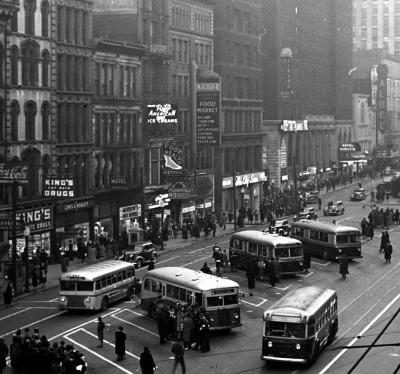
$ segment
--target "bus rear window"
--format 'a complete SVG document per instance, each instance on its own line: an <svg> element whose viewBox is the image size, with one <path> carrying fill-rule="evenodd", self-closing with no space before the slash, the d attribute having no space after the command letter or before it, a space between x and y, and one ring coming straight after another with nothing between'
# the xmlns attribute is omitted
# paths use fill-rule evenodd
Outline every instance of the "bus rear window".
<svg viewBox="0 0 400 374"><path fill-rule="evenodd" d="M225 295L224 298L224 305L232 305L240 303L239 302L237 293L233 295Z"/></svg>
<svg viewBox="0 0 400 374"><path fill-rule="evenodd" d="M294 338L305 338L305 325L306 324L281 322L269 321L266 333L271 336L285 337Z"/></svg>
<svg viewBox="0 0 400 374"><path fill-rule="evenodd" d="M275 257L280 258L285 257L289 257L289 249L287 248L276 248L275 251Z"/></svg>
<svg viewBox="0 0 400 374"><path fill-rule="evenodd" d="M223 306L223 298L220 296L217 296L213 297L208 297L207 300L207 306L210 307Z"/></svg>
<svg viewBox="0 0 400 374"><path fill-rule="evenodd" d="M77 291L93 291L93 282L78 281L77 284Z"/></svg>
<svg viewBox="0 0 400 374"><path fill-rule="evenodd" d="M60 281L60 290L63 291L75 291L76 282L74 281Z"/></svg>

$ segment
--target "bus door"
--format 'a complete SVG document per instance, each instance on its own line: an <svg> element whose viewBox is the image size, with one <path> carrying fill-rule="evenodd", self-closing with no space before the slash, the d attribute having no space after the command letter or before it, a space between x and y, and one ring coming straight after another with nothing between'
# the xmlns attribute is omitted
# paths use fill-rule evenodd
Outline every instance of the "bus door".
<svg viewBox="0 0 400 374"><path fill-rule="evenodd" d="M152 316L152 313L155 308L155 302L162 294L162 289L161 282L155 280L151 278L144 278L141 291L141 299L140 304L141 308L148 311L149 316Z"/></svg>

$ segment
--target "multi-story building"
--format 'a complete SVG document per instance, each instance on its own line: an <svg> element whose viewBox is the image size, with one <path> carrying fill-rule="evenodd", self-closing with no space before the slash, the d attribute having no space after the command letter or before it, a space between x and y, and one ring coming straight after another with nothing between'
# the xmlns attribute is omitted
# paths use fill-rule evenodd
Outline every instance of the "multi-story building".
<svg viewBox="0 0 400 374"><path fill-rule="evenodd" d="M141 78L142 71L141 60L145 50L143 45L131 44L105 40L98 40L94 47L94 98L93 102L94 166L94 183L95 209L94 220L99 231L107 232L110 237L117 237L120 230L119 223L119 209L135 211L133 206L141 203L141 182L140 165L142 137L141 130L141 118L142 114L141 101ZM135 217L129 215L129 220Z"/></svg>
<svg viewBox="0 0 400 374"><path fill-rule="evenodd" d="M85 241L92 237L94 224L93 213L93 187L94 175L92 109L93 91L91 76L93 48L91 44L92 34L92 2L87 0L56 1L56 8L55 49L52 54L57 66L54 84L56 93L54 102L56 106L55 131L53 139L55 157L54 168L55 174L75 177L75 187L76 198L74 202L69 201L57 201L55 225L61 245L68 244L69 240L75 241L80 234Z"/></svg>
<svg viewBox="0 0 400 374"><path fill-rule="evenodd" d="M42 197L42 176L48 174L52 166L52 158L53 138L51 124L55 114L54 99L54 91L52 85L55 72L54 62L52 58L55 47L53 36L54 14L54 3L46 0L41 2L41 6L37 6L36 1L26 0L19 2L19 10L14 13L6 33L1 32L0 97L0 153L2 160L9 160L16 159L22 161L27 167L28 173L27 177L28 183L19 185L13 200L17 200L16 215L24 218L29 213L39 213L37 221L42 220L43 209L48 210L53 220L53 211L49 207L50 202ZM50 235L51 225L36 225L31 227L30 238L30 247L39 246L47 251L50 250ZM0 188L0 209L8 211L11 218L11 187L3 184ZM23 234L19 228L17 232L18 238L18 251L23 249L25 244ZM0 230L0 242L7 239L4 228Z"/></svg>
<svg viewBox="0 0 400 374"><path fill-rule="evenodd" d="M388 54L396 55L400 55L400 0L394 0L390 1L384 0L353 0L353 46L354 50L384 49Z"/></svg>
<svg viewBox="0 0 400 374"><path fill-rule="evenodd" d="M211 0L201 2L213 5L214 12L214 70L221 77L222 97L221 144L215 156L215 211L233 212L234 206L238 209L242 207L258 210L260 205L262 194L262 184L265 180L265 174L262 168L262 136L261 127L263 107L262 82L263 78L259 50L259 37L261 33L263 2L258 0L246 1Z"/></svg>
<svg viewBox="0 0 400 374"><path fill-rule="evenodd" d="M287 179L288 175L293 179L295 170L303 170L314 165L319 170L338 165L338 152L340 143L352 141L353 128L352 119L351 78L348 74L352 67L351 0L321 0L316 7L314 2L287 2L276 0L264 2L265 26L264 31L260 36L260 50L263 56L264 75L265 129L268 138L269 126L280 128L283 120L288 120L304 129L305 120L307 120L307 131L287 132L281 131L276 148L266 147L270 175L280 188L282 178ZM282 156L277 158L278 152Z"/></svg>

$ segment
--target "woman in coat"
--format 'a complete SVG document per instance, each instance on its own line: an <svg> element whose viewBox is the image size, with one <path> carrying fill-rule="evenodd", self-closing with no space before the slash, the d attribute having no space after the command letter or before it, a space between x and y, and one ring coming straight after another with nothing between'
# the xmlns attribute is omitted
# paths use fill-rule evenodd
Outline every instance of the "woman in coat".
<svg viewBox="0 0 400 374"><path fill-rule="evenodd" d="M156 367L156 365L149 349L146 345L143 349L145 350L141 353L140 360L140 364L142 372L142 374L153 374Z"/></svg>
<svg viewBox="0 0 400 374"><path fill-rule="evenodd" d="M392 246L390 242L388 242L385 247L384 250L384 255L386 264L387 263L391 263L391 256L393 251Z"/></svg>
<svg viewBox="0 0 400 374"><path fill-rule="evenodd" d="M253 264L250 262L249 263L246 270L246 275L248 283L249 293L250 296L253 296L253 293L252 293L255 288L255 281L256 275L255 273Z"/></svg>
<svg viewBox="0 0 400 374"><path fill-rule="evenodd" d="M194 325L193 319L189 313L187 313L184 318L183 323L183 329L182 338L184 343L184 347L185 349L189 349L191 348L192 336Z"/></svg>

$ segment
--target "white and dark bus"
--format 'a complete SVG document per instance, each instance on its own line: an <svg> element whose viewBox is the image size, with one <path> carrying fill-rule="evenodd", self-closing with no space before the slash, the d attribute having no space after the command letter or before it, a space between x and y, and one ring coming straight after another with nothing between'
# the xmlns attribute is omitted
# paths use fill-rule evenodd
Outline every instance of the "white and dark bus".
<svg viewBox="0 0 400 374"><path fill-rule="evenodd" d="M217 330L234 328L241 326L239 291L239 284L233 281L228 279L181 267L161 267L147 272L142 281L140 300L142 309L146 310L150 317L155 318L156 301L160 299L167 304L171 305L182 304L197 305L207 312L210 317L210 330Z"/></svg>
<svg viewBox="0 0 400 374"><path fill-rule="evenodd" d="M338 330L338 316L337 295L334 290L313 286L308 286L290 292L265 311L263 317L264 322L262 342L262 353L261 358L268 361L282 361L300 363L312 363L324 347L333 341Z"/></svg>
<svg viewBox="0 0 400 374"><path fill-rule="evenodd" d="M230 255L236 257L236 261L237 267L244 267L248 260L252 258L259 260L264 260L274 258L280 265L280 274L294 274L302 272L304 268L303 248L301 241L291 238L254 230L245 230L233 234L230 239L229 250Z"/></svg>
<svg viewBox="0 0 400 374"><path fill-rule="evenodd" d="M107 260L65 273L60 276L59 283L59 309L106 310L109 304L131 296L134 292L135 282L135 271L134 264L129 262L114 260Z"/></svg>
<svg viewBox="0 0 400 374"><path fill-rule="evenodd" d="M358 228L319 221L301 220L302 221L293 222L291 226L291 237L300 240L303 244L304 253L327 260L333 260L345 254L348 259L361 258L361 234Z"/></svg>

